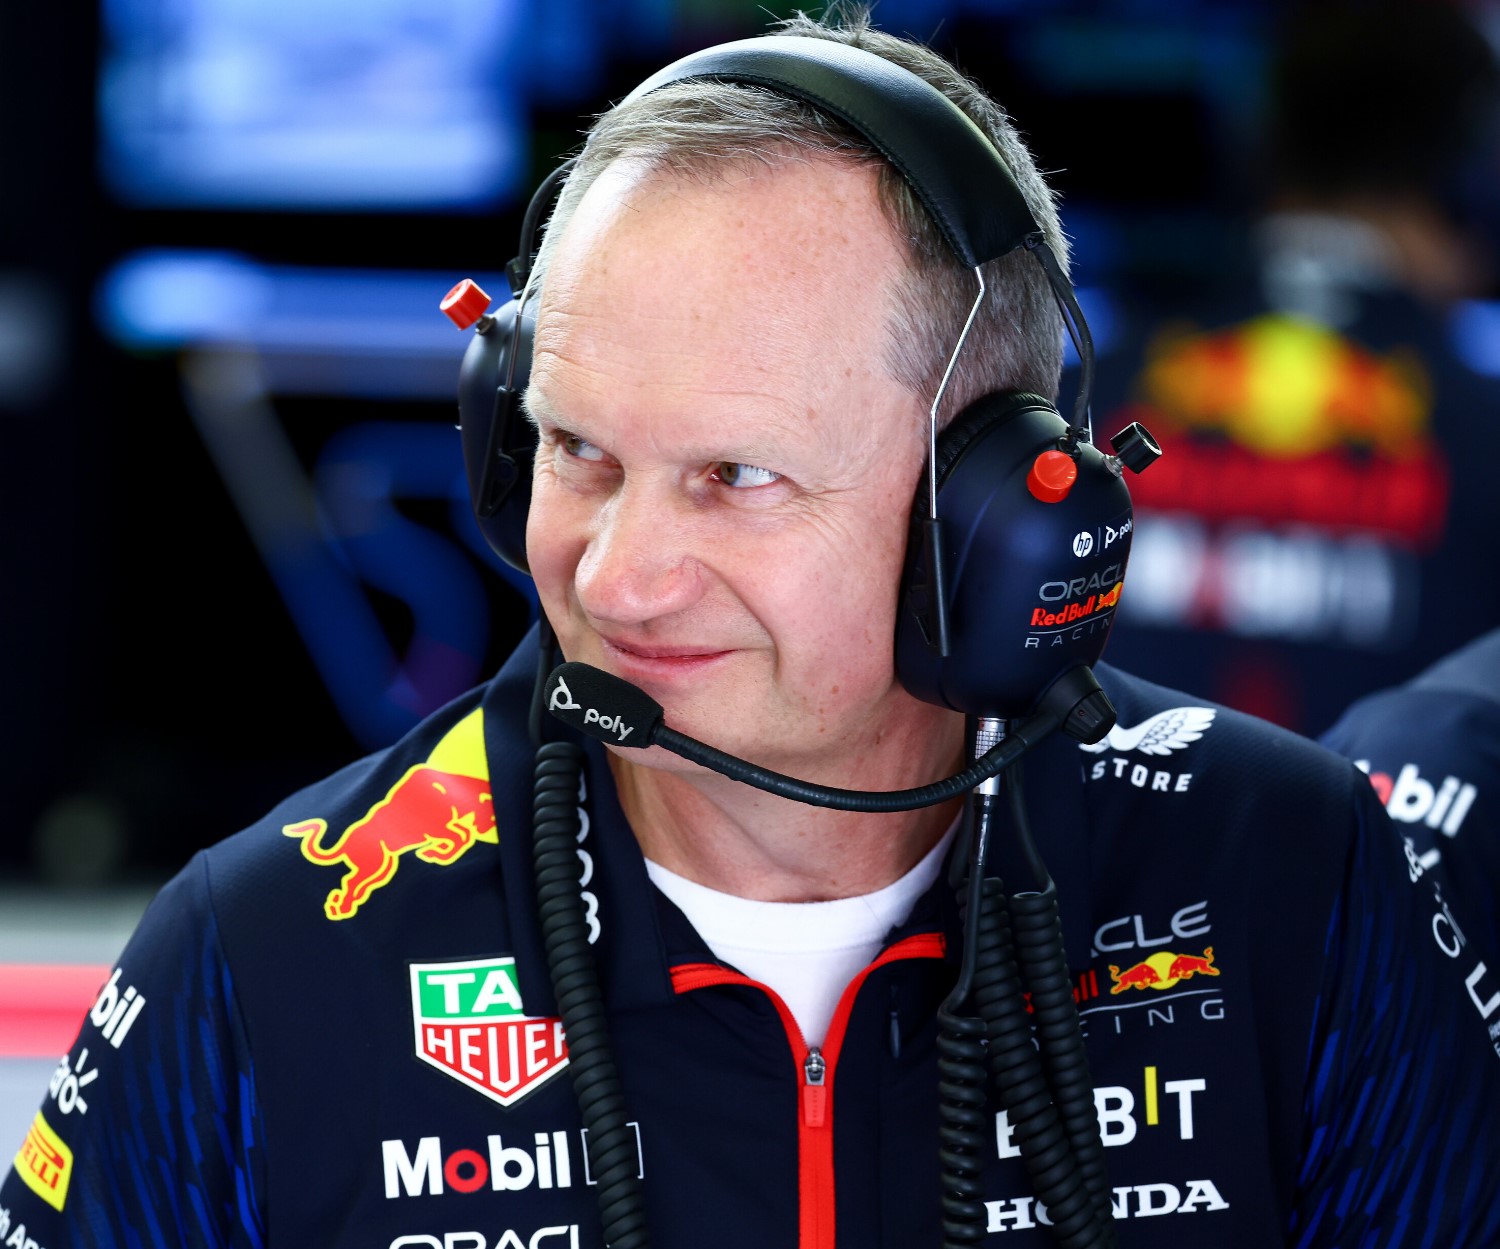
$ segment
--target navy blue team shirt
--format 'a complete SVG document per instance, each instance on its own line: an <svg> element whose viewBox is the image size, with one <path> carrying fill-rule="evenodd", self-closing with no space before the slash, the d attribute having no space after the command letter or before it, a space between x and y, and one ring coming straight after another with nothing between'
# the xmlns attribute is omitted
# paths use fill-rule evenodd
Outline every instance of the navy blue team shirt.
<svg viewBox="0 0 1500 1249"><path fill-rule="evenodd" d="M1409 682L1377 692L1356 702L1323 737L1324 743L1352 760L1367 774L1399 831L1414 844L1420 862L1453 898L1474 929L1474 939L1492 952L1491 965L1500 957L1500 756L1500 628L1472 640ZM1500 1015L1491 1020L1500 1035Z"/></svg>
<svg viewBox="0 0 1500 1249"><path fill-rule="evenodd" d="M290 798L255 826L198 854L150 907L70 1050L0 1191L0 1246L31 1249L233 1246L237 1249L589 1249L600 1244L599 1219L535 916L528 841L532 754L524 728L536 652L526 645L491 683L438 712L401 742ZM1455 1248L1500 1242L1500 1061L1485 1031L1500 1015L1500 976L1482 966L1416 853L1393 835L1372 786L1351 765L1298 736L1102 667L1120 723L1096 749L1050 739L1027 759L1030 814L1057 884L1092 1070L1120 1246ZM809 1095L810 1050L775 994L715 958L682 914L651 885L600 751L588 743L579 870L656 1249L918 1249L939 1244L935 1014L957 970L958 915L942 880L846 990L822 1048L824 1093ZM987 1247L1052 1243L1002 1114L997 1116L984 1178Z"/></svg>

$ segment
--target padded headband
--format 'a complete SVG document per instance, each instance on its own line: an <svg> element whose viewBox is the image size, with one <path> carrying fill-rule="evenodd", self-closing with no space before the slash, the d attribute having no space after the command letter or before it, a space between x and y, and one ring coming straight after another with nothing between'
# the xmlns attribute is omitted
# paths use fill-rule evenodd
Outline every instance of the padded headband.
<svg viewBox="0 0 1500 1249"><path fill-rule="evenodd" d="M827 40L795 36L764 36L724 44L678 60L647 79L626 97L624 104L673 82L707 79L765 87L802 100L842 120L866 138L901 173L929 212L957 259L972 269L1016 249L1040 230L1004 159L979 127L943 93L917 75L869 51Z"/></svg>

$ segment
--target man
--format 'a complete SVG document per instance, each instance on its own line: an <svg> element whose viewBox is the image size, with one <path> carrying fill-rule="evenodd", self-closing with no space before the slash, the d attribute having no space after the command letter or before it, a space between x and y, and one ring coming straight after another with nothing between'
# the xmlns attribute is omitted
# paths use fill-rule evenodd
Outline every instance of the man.
<svg viewBox="0 0 1500 1249"><path fill-rule="evenodd" d="M1322 738L1324 744L1350 758L1366 773L1401 835L1411 841L1422 866L1438 880L1461 914L1469 917L1477 945L1489 951L1500 951L1496 896L1500 881L1500 818L1495 814L1500 795L1500 628L1469 642L1407 683L1376 692L1356 702ZM1491 1021L1493 1033L1500 1034L1499 1015Z"/></svg>
<svg viewBox="0 0 1500 1249"><path fill-rule="evenodd" d="M884 791L949 775L966 749L959 717L909 696L895 679L892 645L909 512L923 471L923 421L972 298L973 279L941 254L895 175L843 128L770 91L694 81L647 94L607 114L563 195L538 265L542 289L527 404L540 432L526 553L563 653L644 686L678 729L813 782ZM258 826L200 855L153 907L65 1061L0 1199L0 1216L41 1246L130 1243L560 1249L602 1243L568 1056L542 948L530 850L533 746L526 725L537 652L528 643L491 685L456 702L399 744L286 801ZM1389 1243L1483 1244L1500 1224L1489 1134L1499 1069L1464 989L1466 966L1431 940L1436 905L1416 870L1374 825L1385 817L1355 769L1290 735L1109 672L1119 725L1093 750L1051 738L1026 759L1032 810L1060 891L1120 1244L1344 1245L1380 1229ZM657 750L631 756L590 745L579 797L578 874L603 1012L618 1071L642 1222L614 1242L668 1249L938 1245L941 1233L935 1019L962 947L958 909L942 870L953 808L879 817L812 810L727 782ZM996 388L1056 389L1061 338L1044 279L1021 253L987 267L992 296L945 411ZM976 1238L986 1244L1051 1244L1052 1214L1036 1201L1008 1115L981 1114ZM994 136L1059 253L1052 199L1002 114L927 52L856 25L838 33L798 19L790 33L856 42L935 80Z"/></svg>

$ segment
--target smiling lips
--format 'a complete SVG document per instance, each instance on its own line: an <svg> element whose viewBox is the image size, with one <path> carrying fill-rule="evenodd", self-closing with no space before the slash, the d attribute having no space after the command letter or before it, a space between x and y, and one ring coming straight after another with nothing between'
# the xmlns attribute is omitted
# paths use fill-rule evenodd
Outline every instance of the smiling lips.
<svg viewBox="0 0 1500 1249"><path fill-rule="evenodd" d="M624 642L601 636L605 655L620 675L634 679L655 677L663 678L696 674L714 662L734 652L730 650L705 650L691 645L674 646L637 642Z"/></svg>

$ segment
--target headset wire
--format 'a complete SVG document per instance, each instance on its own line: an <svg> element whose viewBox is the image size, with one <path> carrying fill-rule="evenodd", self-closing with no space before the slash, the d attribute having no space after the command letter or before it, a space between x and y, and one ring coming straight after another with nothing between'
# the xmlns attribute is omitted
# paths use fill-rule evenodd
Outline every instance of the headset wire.
<svg viewBox="0 0 1500 1249"><path fill-rule="evenodd" d="M649 1249L649 1237L638 1167L638 1143L627 1117L624 1096L608 1034L606 1015L579 882L578 842L582 826L579 803L585 756L579 746L569 741L541 742L542 691L556 655L551 633L542 614L543 640L531 714L536 750L533 787L533 863L538 914L550 977L568 1048L570 1075L585 1130L590 1171L596 1182L596 1197L607 1249Z"/></svg>

